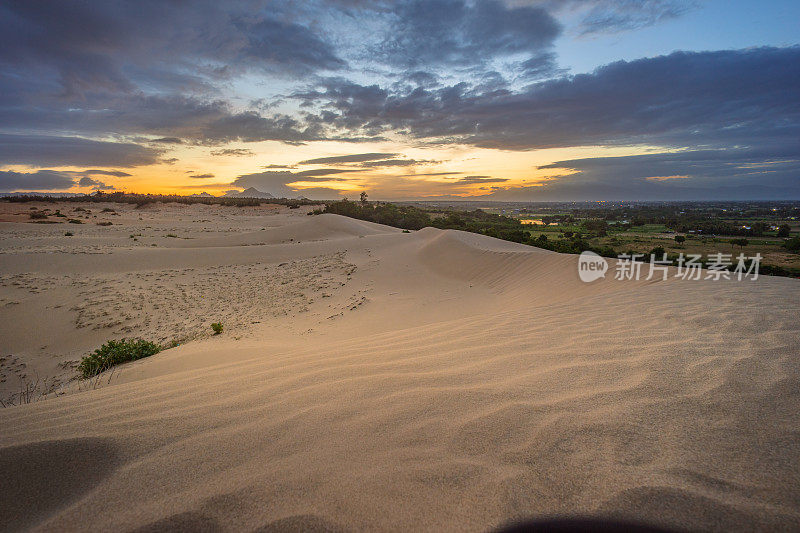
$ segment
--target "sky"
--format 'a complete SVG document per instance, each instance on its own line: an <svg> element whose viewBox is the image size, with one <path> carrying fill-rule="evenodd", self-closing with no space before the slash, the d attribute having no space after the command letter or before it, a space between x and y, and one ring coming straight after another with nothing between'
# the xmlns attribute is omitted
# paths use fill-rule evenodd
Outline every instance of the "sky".
<svg viewBox="0 0 800 533"><path fill-rule="evenodd" d="M800 2L793 0L411 0L218 1L118 0L40 2L0 0L0 191L91 192L98 190L173 194L222 193L253 187L280 197L357 198L363 190L374 200L581 201L589 200L800 200Z"/></svg>

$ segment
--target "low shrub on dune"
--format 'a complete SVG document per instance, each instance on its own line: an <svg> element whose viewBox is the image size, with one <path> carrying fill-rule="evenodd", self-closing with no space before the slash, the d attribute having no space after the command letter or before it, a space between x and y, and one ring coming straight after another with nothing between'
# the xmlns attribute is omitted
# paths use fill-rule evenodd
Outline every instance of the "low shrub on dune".
<svg viewBox="0 0 800 533"><path fill-rule="evenodd" d="M89 355L83 358L78 366L78 370L84 378L92 377L116 365L150 356L159 352L161 348L158 344L140 339L124 339L118 340L111 340Z"/></svg>

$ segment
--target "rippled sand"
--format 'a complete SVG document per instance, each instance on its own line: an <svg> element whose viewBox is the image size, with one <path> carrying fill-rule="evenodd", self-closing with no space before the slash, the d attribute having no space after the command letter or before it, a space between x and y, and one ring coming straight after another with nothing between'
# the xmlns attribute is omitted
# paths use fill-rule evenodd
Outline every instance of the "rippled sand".
<svg viewBox="0 0 800 533"><path fill-rule="evenodd" d="M581 283L574 257L454 231L427 229L412 233L331 215L314 216L288 209L157 206L143 210L121 207L112 227L1 223L0 302L6 394L14 371L58 376L61 387L46 400L0 410L0 523L9 529L66 530L487 530L523 518L583 515L626 518L670 528L737 531L800 529L800 281L766 276L754 282L682 281ZM123 333L157 339L182 339L180 346L123 367L91 386L69 380L72 370L58 366ZM208 325L219 318L227 325L222 336L210 336Z"/></svg>

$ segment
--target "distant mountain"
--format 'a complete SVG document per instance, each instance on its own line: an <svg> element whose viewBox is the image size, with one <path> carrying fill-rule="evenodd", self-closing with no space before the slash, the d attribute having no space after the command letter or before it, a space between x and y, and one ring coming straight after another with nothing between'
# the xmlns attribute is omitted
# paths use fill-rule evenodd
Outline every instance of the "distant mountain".
<svg viewBox="0 0 800 533"><path fill-rule="evenodd" d="M224 195L225 197L246 198L257 198L270 199L275 198L272 194L260 191L252 187L240 192L234 190L228 191Z"/></svg>
<svg viewBox="0 0 800 533"><path fill-rule="evenodd" d="M214 198L215 196L210 194L206 192L203 192L198 194L199 193L192 194L189 196L194 197L199 197L210 198Z"/></svg>

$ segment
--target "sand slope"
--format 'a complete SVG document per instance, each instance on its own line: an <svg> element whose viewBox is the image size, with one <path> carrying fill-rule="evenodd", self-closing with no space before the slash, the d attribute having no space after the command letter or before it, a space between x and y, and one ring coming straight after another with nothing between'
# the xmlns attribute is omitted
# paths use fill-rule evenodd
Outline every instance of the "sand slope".
<svg viewBox="0 0 800 533"><path fill-rule="evenodd" d="M519 518L582 514L633 518L668 527L728 531L800 528L800 326L800 281L763 277L755 282L580 282L575 258L471 234L431 229L410 233L334 216L304 217L288 212L234 216L223 210L210 218L243 230L145 248L119 246L98 255L9 253L2 259L3 276L29 276L29 285L1 287L3 297L33 309L54 297L79 306L83 288L68 286L20 297L49 276L107 280L100 294L131 299L111 316L126 310L137 329L165 335L180 324L149 308L150 324L130 309L133 295L158 287L167 292L159 301L189 325L203 326L214 309L229 313L230 330L215 338L199 331L192 341L122 368L95 388L19 407L0 409L0 488L5 497L0 504L0 521L7 529L62 530L486 530ZM2 337L34 365L38 352L28 349L32 328L52 330L50 343L73 341L76 353L98 343L86 330L41 313ZM214 299L209 307L185 305L202 297ZM212 271L218 275L211 284L196 281ZM99 338L115 331L103 326L93 332ZM177 206L152 218L183 213Z"/></svg>

